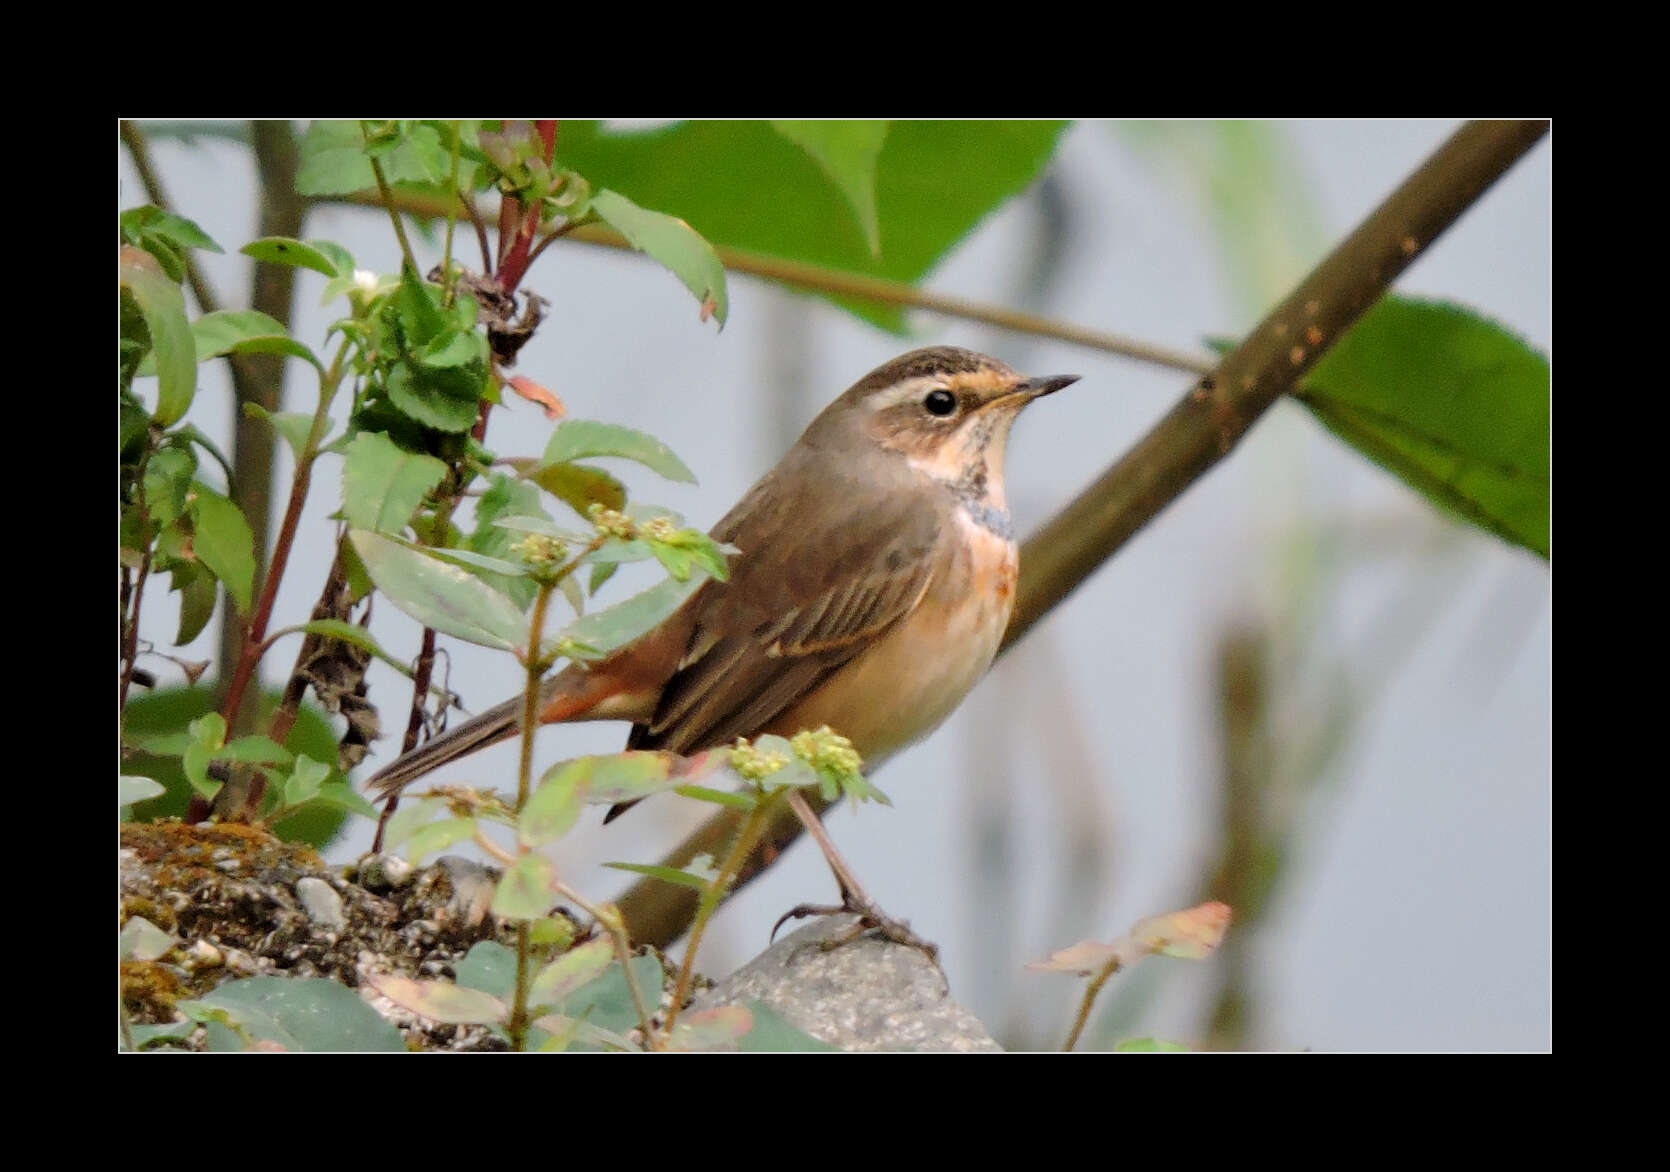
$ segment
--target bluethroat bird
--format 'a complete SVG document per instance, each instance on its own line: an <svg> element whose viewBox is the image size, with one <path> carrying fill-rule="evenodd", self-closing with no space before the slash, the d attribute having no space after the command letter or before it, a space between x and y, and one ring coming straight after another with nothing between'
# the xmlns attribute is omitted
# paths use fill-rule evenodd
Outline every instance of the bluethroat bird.
<svg viewBox="0 0 1670 1172"><path fill-rule="evenodd" d="M1009 429L1026 404L1075 382L1078 376L1024 377L999 360L960 348L937 347L909 352L864 376L816 417L793 447L712 530L713 539L736 546L727 583L711 579L665 622L599 663L570 665L543 684L541 721L626 720L633 723L627 747L693 753L763 734L789 735L827 725L849 738L869 769L939 726L990 666L1011 615L1019 559L1004 490L1004 459ZM518 734L523 701L514 697L428 742L370 778L367 788L386 798L445 762ZM900 927L877 913L820 834L842 886L845 906L885 929Z"/></svg>

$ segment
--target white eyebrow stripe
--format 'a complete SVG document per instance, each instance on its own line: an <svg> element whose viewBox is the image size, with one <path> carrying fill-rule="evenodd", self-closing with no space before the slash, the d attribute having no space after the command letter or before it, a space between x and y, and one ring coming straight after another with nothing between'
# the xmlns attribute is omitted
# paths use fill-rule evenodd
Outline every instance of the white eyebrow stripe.
<svg viewBox="0 0 1670 1172"><path fill-rule="evenodd" d="M879 408L891 407L907 401L912 401L924 395L932 389L947 387L947 380L939 376L917 376L903 381L881 392L875 400Z"/></svg>

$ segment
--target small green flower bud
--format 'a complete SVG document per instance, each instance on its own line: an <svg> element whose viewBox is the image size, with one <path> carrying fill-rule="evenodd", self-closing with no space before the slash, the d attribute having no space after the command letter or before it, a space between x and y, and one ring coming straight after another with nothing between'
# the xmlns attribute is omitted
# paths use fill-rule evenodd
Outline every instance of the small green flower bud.
<svg viewBox="0 0 1670 1172"><path fill-rule="evenodd" d="M753 746L747 738L739 738L730 752L730 766L745 780L757 783L777 772L789 763L788 756L776 751L763 751Z"/></svg>

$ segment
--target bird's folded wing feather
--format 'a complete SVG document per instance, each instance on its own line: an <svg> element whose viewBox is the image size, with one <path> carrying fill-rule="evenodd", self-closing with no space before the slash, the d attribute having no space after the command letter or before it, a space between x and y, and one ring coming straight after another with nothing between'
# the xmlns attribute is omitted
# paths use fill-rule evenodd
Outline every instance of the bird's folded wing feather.
<svg viewBox="0 0 1670 1172"><path fill-rule="evenodd" d="M652 720L634 727L629 747L694 752L755 734L869 646L915 608L933 580L932 552L939 537L937 511L916 492L876 493L873 485L829 486L865 492L872 507L863 514L847 510L823 520L807 515L802 501L784 499L775 487L780 474L760 483L714 531L714 537L740 547L729 583L712 583L691 601L696 613L686 653L662 693Z"/></svg>

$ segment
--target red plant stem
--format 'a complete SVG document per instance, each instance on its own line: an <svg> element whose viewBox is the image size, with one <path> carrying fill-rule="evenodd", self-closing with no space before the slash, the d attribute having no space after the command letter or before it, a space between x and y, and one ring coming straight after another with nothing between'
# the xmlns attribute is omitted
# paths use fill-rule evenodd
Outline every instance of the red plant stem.
<svg viewBox="0 0 1670 1172"><path fill-rule="evenodd" d="M501 260L497 275L506 294L513 294L529 267L532 242L539 225L540 210L537 205L524 209L521 200L507 196L501 203L499 228ZM544 160L548 167L553 163L557 124L556 120L538 120L534 124L544 148ZM507 248L506 242L513 230L515 234Z"/></svg>
<svg viewBox="0 0 1670 1172"><path fill-rule="evenodd" d="M247 626L243 650L234 672L222 713L229 728L234 727L244 694L261 655L263 641L309 489L312 463L311 459L298 462L287 508L274 548L272 558L254 614Z"/></svg>

